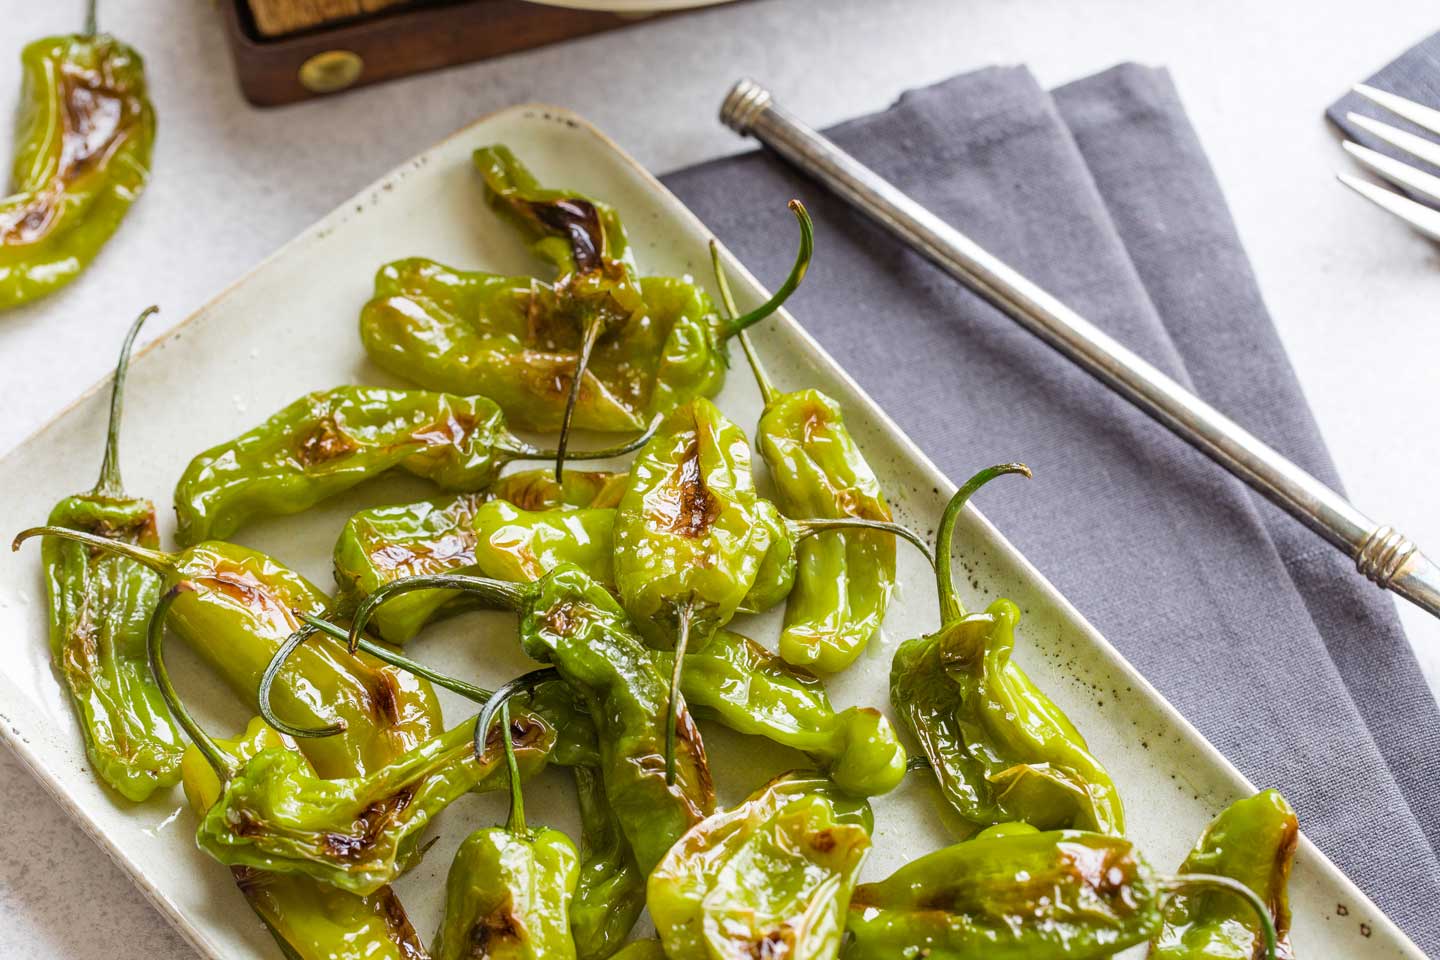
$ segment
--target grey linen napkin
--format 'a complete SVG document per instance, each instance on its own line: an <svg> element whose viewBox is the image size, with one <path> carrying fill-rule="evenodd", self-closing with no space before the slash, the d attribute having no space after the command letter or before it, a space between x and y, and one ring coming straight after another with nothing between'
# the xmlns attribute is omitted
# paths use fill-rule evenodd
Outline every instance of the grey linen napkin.
<svg viewBox="0 0 1440 960"><path fill-rule="evenodd" d="M1440 109L1440 33L1435 33L1419 42L1365 81L1369 85L1404 97L1435 109ZM1434 139L1434 135L1389 112L1356 93L1348 92L1327 109L1327 116L1349 139L1440 176L1440 169L1380 140L1347 119L1347 114L1353 111Z"/></svg>
<svg viewBox="0 0 1440 960"><path fill-rule="evenodd" d="M745 262L788 264L794 228L783 201L801 197L817 220L817 260L791 307L825 346L953 479L993 462L1022 459L1035 468L1036 482L987 488L982 509L1028 557L1252 782L1281 789L1298 809L1304 830L1426 951L1440 952L1440 717L1386 596L1357 578L1343 557L832 196L766 152L754 152L674 173L665 181ZM832 129L832 138L913 196L1329 483L1339 482L1259 293L1215 178L1165 71L1125 65L1047 94L1024 68L987 69L904 95L892 109Z"/></svg>

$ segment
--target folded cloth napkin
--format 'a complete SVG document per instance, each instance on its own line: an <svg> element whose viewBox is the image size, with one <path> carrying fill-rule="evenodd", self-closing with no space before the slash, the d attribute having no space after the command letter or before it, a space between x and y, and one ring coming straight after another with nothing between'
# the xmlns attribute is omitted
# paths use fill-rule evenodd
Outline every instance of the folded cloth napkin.
<svg viewBox="0 0 1440 960"><path fill-rule="evenodd" d="M800 196L816 219L819 256L791 307L807 328L950 476L963 479L980 465L1022 458L1035 470L1035 483L987 488L982 509L1028 558L1254 783L1280 788L1297 807L1306 832L1424 949L1440 954L1440 717L1387 597L1355 575L1352 565L1317 538L838 200L767 152L754 152L674 173L665 181L745 262L788 263L794 231L783 201ZM843 124L829 132L838 144L1331 485L1340 484L1258 290L1218 185L1166 72L1126 64L1046 94L1024 68L987 69L906 94L890 110Z"/></svg>
<svg viewBox="0 0 1440 960"><path fill-rule="evenodd" d="M1435 33L1419 42L1365 81L1370 86L1393 93L1435 109L1440 109L1440 33ZM1416 127L1356 93L1348 92L1327 109L1327 116L1349 139L1440 176L1440 167L1426 163L1372 135L1347 119L1347 113L1356 112L1434 139L1434 134Z"/></svg>

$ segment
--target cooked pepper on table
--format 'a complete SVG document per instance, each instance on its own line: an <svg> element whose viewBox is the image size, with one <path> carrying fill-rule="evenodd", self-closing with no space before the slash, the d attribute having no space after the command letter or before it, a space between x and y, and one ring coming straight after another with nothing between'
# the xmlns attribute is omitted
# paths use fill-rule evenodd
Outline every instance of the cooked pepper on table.
<svg viewBox="0 0 1440 960"><path fill-rule="evenodd" d="M705 960L709 958L782 957L797 960L821 960L837 957L844 934L848 906L859 870L869 851L873 819L868 805L843 798L824 777L790 773L763 787L734 809L718 812L692 828L673 846L649 877L646 899L666 956L672 960Z"/></svg>
<svg viewBox="0 0 1440 960"><path fill-rule="evenodd" d="M232 867L232 874L238 889L290 960L417 960L427 953L394 891L387 886L363 897L305 876L270 873L247 867ZM186 749L182 765L184 790L193 812L202 818L218 799L223 788L220 774L194 745ZM294 750L296 746L255 717L243 735L235 740L216 739L214 743L223 755L239 766L266 748Z"/></svg>
<svg viewBox="0 0 1440 960"><path fill-rule="evenodd" d="M142 192L148 178L156 124L141 56L131 47L109 35L97 32L95 2L91 0L84 33L43 38L27 45L22 52L23 84L16 131L10 195L0 199L0 309L17 306L51 294L76 278L95 257Z"/></svg>
<svg viewBox="0 0 1440 960"><path fill-rule="evenodd" d="M262 677L273 656L302 624L297 613L322 614L328 609L329 599L308 580L262 553L214 540L173 554L55 526L24 531L15 538L16 546L29 537L42 535L84 544L101 554L127 558L159 574L165 590L183 581L193 586L170 605L171 626L246 703L256 703ZM412 749L440 728L440 707L428 682L364 654L351 654L342 647L310 645L276 677L272 694L281 714L293 723L342 731L347 735L305 740L300 750L322 777L346 777L376 770Z"/></svg>
<svg viewBox="0 0 1440 960"><path fill-rule="evenodd" d="M1270 789L1232 804L1214 819L1180 867L1177 880L1196 873L1225 876L1243 884L1265 903L1278 940L1277 955L1285 959L1293 956L1288 940L1290 921L1288 882L1299 835L1297 815L1279 792ZM1246 901L1228 890L1202 888L1194 892L1181 891L1169 900L1163 915L1164 925L1152 943L1150 960L1249 960L1262 954L1267 939L1263 923Z"/></svg>
<svg viewBox="0 0 1440 960"><path fill-rule="evenodd" d="M395 468L435 481L443 489L463 492L482 491L495 482L504 464L519 459L551 459L555 452L536 448L509 432L501 409L485 397L352 386L344 386L304 396L251 431L199 454L190 462L176 487L177 539L184 545L230 536L247 522L260 517L293 514ZM576 455L576 459L609 458L637 448L646 436L624 445Z"/></svg>
<svg viewBox="0 0 1440 960"><path fill-rule="evenodd" d="M361 336L369 356L384 369L428 389L484 394L494 399L518 427L548 431L560 429L572 410L574 428L615 432L641 429L651 418L695 397L717 393L724 379L727 339L773 313L799 284L812 251L809 220L803 219L801 251L787 281L770 301L741 317L722 321L706 293L686 279L636 277L628 240L613 209L572 191L540 189L531 173L502 146L475 152L491 200L560 272L554 281L462 271L417 257L384 265L376 276L374 296L360 314Z"/></svg>
<svg viewBox="0 0 1440 960"><path fill-rule="evenodd" d="M952 556L955 525L971 494L997 475L1030 473L1023 464L1005 464L981 471L959 488L945 509L937 536L936 565L942 625L936 633L903 642L895 651L890 678L891 702L903 725L920 744L947 800L962 817L976 828L1017 819L1041 829L1072 827L1119 835L1124 832L1123 807L1114 783L1069 719L1012 659L1019 610L1010 600L996 599L984 613L965 614L953 583Z"/></svg>
<svg viewBox="0 0 1440 960"><path fill-rule="evenodd" d="M598 768L577 765L574 770L581 822L580 870L574 898L570 906L570 923L578 960L604 960L620 949L645 907L646 876L636 862L621 825L610 808Z"/></svg>
<svg viewBox="0 0 1440 960"><path fill-rule="evenodd" d="M99 777L129 801L143 801L158 789L171 786L179 779L183 743L159 692L151 680L144 653L146 624L161 591L161 576L136 560L53 538L43 543L42 554L50 612L50 643L52 663L76 713L90 762ZM47 523L154 550L159 543L153 502L126 494L120 477L119 440L125 385L132 346L142 324L157 309L152 306L139 315L125 337L113 380L106 444L99 478L92 491L63 498L51 511Z"/></svg>

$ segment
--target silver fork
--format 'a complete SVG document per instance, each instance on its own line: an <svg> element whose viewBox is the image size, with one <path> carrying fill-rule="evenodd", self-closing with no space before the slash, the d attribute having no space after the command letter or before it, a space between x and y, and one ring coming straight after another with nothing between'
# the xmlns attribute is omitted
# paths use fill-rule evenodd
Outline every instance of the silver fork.
<svg viewBox="0 0 1440 960"><path fill-rule="evenodd" d="M1365 180L1346 174L1336 174L1340 182L1407 223L1415 230L1440 243L1440 210ZM1341 146L1361 165L1388 181L1440 205L1440 178L1420 169L1347 139ZM1395 126L1351 111L1346 119L1381 140L1433 166L1440 167L1440 144ZM1365 84L1353 86L1355 92L1426 131L1440 135L1440 111Z"/></svg>

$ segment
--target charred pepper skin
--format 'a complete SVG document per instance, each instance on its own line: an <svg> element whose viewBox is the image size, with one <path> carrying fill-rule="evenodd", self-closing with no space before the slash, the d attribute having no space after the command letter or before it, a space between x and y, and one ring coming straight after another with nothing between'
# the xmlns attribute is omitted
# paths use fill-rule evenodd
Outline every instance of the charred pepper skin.
<svg viewBox="0 0 1440 960"><path fill-rule="evenodd" d="M50 610L49 639L53 665L75 711L91 765L102 780L127 800L138 802L178 781L183 742L159 691L151 679L145 657L146 627L161 590L161 576L133 560L94 550L72 542L47 539L41 549ZM119 469L118 446L125 383L132 344L142 324L156 308L150 307L133 322L122 347L112 390L109 431L100 476L93 490L65 498L54 507L46 522L149 549L159 546L153 502L125 495Z"/></svg>
<svg viewBox="0 0 1440 960"><path fill-rule="evenodd" d="M0 309L18 306L51 294L75 279L97 255L146 185L156 128L155 112L149 100L142 58L134 49L111 36L91 32L32 41L22 52L23 84L9 197L0 198Z"/></svg>
<svg viewBox="0 0 1440 960"><path fill-rule="evenodd" d="M762 788L734 809L717 813L694 827L674 845L652 873L647 886L647 902L666 956L672 960L780 956L802 960L836 958L844 935L848 904L860 869L869 851L872 820L868 806L843 799L823 778L790 774Z"/></svg>
<svg viewBox="0 0 1440 960"><path fill-rule="evenodd" d="M267 873L242 866L231 869L238 889L288 957L304 960L416 960L425 956L425 948L394 892L387 886L364 898L306 877ZM218 799L223 789L218 775L196 747L187 748L182 764L184 790L193 812L202 817ZM241 764L267 748L296 750L296 746L256 717L240 738L215 742L235 763Z"/></svg>
<svg viewBox="0 0 1440 960"><path fill-rule="evenodd" d="M1179 869L1179 878L1196 873L1225 876L1247 885L1266 905L1278 937L1277 956L1286 960L1294 956L1288 941L1290 922L1288 883L1299 834L1297 814L1276 790L1267 790L1232 804L1213 820ZM1178 892L1165 907L1163 928L1152 943L1149 960L1247 960L1264 955L1265 937L1254 912L1239 898L1222 890L1203 890Z"/></svg>
<svg viewBox="0 0 1440 960"><path fill-rule="evenodd" d="M892 960L897 957L928 957L934 960L1034 960L1041 957L1074 960L1108 957L1128 947L1149 940L1160 927L1159 887L1144 860L1127 839L1080 831L1020 832L980 837L947 847L907 864L882 882L859 885L850 901L848 927L852 940L843 954L845 960Z"/></svg>
<svg viewBox="0 0 1440 960"><path fill-rule="evenodd" d="M476 562L481 540L475 525L478 512L491 501L504 501L523 511L538 513L582 508L601 510L615 507L624 488L625 473L567 471L559 484L550 470L531 470L503 476L486 492L362 510L348 520L333 550L334 575L339 589L337 603L342 608L351 608L388 583L413 575L484 572L485 567ZM463 593L438 591L419 591L401 596L377 610L371 624L383 639L393 643L407 643L430 621L474 605Z"/></svg>

